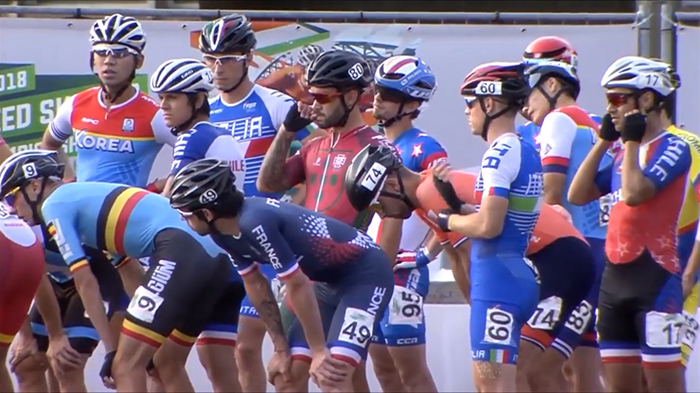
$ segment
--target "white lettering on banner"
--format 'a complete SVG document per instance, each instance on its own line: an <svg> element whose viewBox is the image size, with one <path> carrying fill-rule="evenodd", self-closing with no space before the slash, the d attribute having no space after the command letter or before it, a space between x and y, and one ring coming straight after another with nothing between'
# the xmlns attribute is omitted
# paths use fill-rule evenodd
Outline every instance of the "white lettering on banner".
<svg viewBox="0 0 700 393"><path fill-rule="evenodd" d="M584 300L573 310L566 323L564 326L581 336L588 325L588 324L593 316L592 312L593 308L590 303ZM597 314L597 308L596 311Z"/></svg>
<svg viewBox="0 0 700 393"><path fill-rule="evenodd" d="M276 270L282 269L283 267L278 258L275 251L266 234L262 225L259 225L251 231L256 234L256 239L260 245L265 251L267 255L269 261L272 266Z"/></svg>
<svg viewBox="0 0 700 393"><path fill-rule="evenodd" d="M53 98L42 100L39 104L39 110L40 114L39 120L40 124L44 125L48 125L55 117L58 109L64 101L71 97L69 96L65 97L61 97Z"/></svg>
<svg viewBox="0 0 700 393"><path fill-rule="evenodd" d="M680 313L672 313L672 314L654 311L646 312L645 323L645 328L646 344L652 348L678 348L681 344L681 334L686 321Z"/></svg>
<svg viewBox="0 0 700 393"><path fill-rule="evenodd" d="M102 151L121 153L134 153L133 140L127 140L91 135L86 131L82 131L74 130L74 134L76 137L77 146L82 149L92 149Z"/></svg>
<svg viewBox="0 0 700 393"><path fill-rule="evenodd" d="M21 130L30 126L31 124L32 114L31 105L25 102L24 104L14 105L3 107L0 111L0 131L4 132Z"/></svg>
<svg viewBox="0 0 700 393"><path fill-rule="evenodd" d="M0 73L0 93L10 93L15 90L26 88L28 83L28 75L26 70L20 70L15 73L11 72Z"/></svg>
<svg viewBox="0 0 700 393"><path fill-rule="evenodd" d="M423 323L423 297L411 289L399 286L395 286L388 311L389 313L389 324L394 325L411 325L416 326Z"/></svg>
<svg viewBox="0 0 700 393"><path fill-rule="evenodd" d="M508 312L495 307L487 309L484 336L483 340L486 342L501 345L512 346L516 345L512 341L512 334L514 326L514 318L512 314Z"/></svg>
<svg viewBox="0 0 700 393"><path fill-rule="evenodd" d="M555 326L559 319L562 307L562 301L561 297L551 296L540 301L535 311L528 321L528 325L534 329L543 330L552 330Z"/></svg>

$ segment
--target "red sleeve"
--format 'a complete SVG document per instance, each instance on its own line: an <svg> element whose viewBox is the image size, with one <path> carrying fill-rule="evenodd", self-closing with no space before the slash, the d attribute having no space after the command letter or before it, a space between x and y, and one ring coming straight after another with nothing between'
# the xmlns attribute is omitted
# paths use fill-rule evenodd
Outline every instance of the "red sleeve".
<svg viewBox="0 0 700 393"><path fill-rule="evenodd" d="M285 183L292 187L293 187L305 181L305 164L308 148L311 144L307 142L298 152L298 153L288 158L285 163L284 173L285 177Z"/></svg>

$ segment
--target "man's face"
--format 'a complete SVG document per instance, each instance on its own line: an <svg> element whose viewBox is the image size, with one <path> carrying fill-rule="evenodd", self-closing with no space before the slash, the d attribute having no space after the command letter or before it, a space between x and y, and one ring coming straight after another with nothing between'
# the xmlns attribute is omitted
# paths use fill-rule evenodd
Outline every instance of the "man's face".
<svg viewBox="0 0 700 393"><path fill-rule="evenodd" d="M208 224L197 215L192 213L187 213L180 211L181 217L187 222L188 226L200 236L205 236L210 234L210 229Z"/></svg>
<svg viewBox="0 0 700 393"><path fill-rule="evenodd" d="M40 217L35 217L34 213L29 202L20 188L9 192L5 198L5 202L20 219L24 220L29 225L36 225L40 224ZM31 201L36 201L40 188L40 184L39 180L34 180L22 187Z"/></svg>
<svg viewBox="0 0 700 393"><path fill-rule="evenodd" d="M246 62L250 63L253 57L252 53L246 54L239 52L234 52L225 54L203 54L203 61L212 72L214 76L214 84L216 88L223 91L229 89L235 85L243 76L246 70Z"/></svg>
<svg viewBox="0 0 700 393"><path fill-rule="evenodd" d="M187 95L182 93L159 93L160 103L160 107L163 111L163 116L167 127L175 127L180 125L187 121L192 116L192 108L189 102Z"/></svg>
<svg viewBox="0 0 700 393"><path fill-rule="evenodd" d="M129 80L132 73L141 66L144 57L134 50L123 45L109 44L97 44L92 47L93 70L104 85L109 87L121 85Z"/></svg>
<svg viewBox="0 0 700 393"><path fill-rule="evenodd" d="M344 115L344 109L341 100L341 96L345 96L345 102L349 108L358 98L358 91L349 91L343 94L335 88L331 87L323 87L309 86L309 94L313 97L314 101L312 108L313 112L312 119L320 128L332 128L337 124Z"/></svg>
<svg viewBox="0 0 700 393"><path fill-rule="evenodd" d="M621 130L625 114L635 109L636 109L636 101L632 90L621 88L615 88L606 90L606 98L607 102L606 111L611 115L612 121L618 131Z"/></svg>
<svg viewBox="0 0 700 393"><path fill-rule="evenodd" d="M405 99L404 95L400 92L395 90L379 87L375 87L374 91L373 110L373 116L379 120L388 120L393 118L398 115L401 104ZM416 110L419 105L413 101L406 101L403 106L402 113L409 113Z"/></svg>
<svg viewBox="0 0 700 393"><path fill-rule="evenodd" d="M538 126L541 126L545 117L550 111L550 105L548 100L539 88L532 89L528 98L526 107L522 110L526 112L526 117ZM545 89L548 81L542 81L541 86Z"/></svg>
<svg viewBox="0 0 700 393"><path fill-rule="evenodd" d="M469 125L473 135L481 135L481 131L484 125L485 119L486 118L478 99L474 96L465 96L464 98L466 103L465 114L467 117Z"/></svg>

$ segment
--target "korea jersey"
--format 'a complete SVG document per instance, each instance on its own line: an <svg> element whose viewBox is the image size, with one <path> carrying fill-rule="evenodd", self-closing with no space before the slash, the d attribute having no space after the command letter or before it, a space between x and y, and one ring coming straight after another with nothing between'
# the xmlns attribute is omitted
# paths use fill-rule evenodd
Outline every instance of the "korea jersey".
<svg viewBox="0 0 700 393"><path fill-rule="evenodd" d="M524 141L533 146L539 151L540 147L539 143L537 141L537 137L540 133L540 129L537 125L529 121L522 125L517 128L517 133L522 137ZM601 117L595 114L589 113L589 115L596 123L600 125L602 121Z"/></svg>
<svg viewBox="0 0 700 393"><path fill-rule="evenodd" d="M413 128L406 131L400 135L392 142L398 151L402 159L404 166L414 172L422 172L442 162L446 162L447 154L445 150L436 139L417 128ZM404 220L400 245L400 249L410 250L414 250L418 249L426 238L430 230L421 220L417 215L412 215L408 219ZM381 233L381 218L375 214L368 230L368 234L376 241ZM433 265L438 267L438 263Z"/></svg>
<svg viewBox="0 0 700 393"><path fill-rule="evenodd" d="M277 198L281 197L282 193L262 193L258 191L256 183L262 163L264 157L281 126L289 110L294 105L294 100L286 94L255 84L248 95L237 103L226 103L220 95L210 101L210 121L220 127L226 128L240 144L245 158L245 173L244 190L246 196L261 196ZM301 140L308 135L308 131L302 129L297 135L297 139Z"/></svg>
<svg viewBox="0 0 700 393"><path fill-rule="evenodd" d="M545 116L537 140L540 147L540 153L544 173L559 173L565 176L563 195L566 195L577 170L598 140L597 131L598 124L589 116L587 112L576 106L568 106L556 110ZM575 227L587 238L605 239L608 224L609 210L606 204L606 198L602 201L594 200L583 206L578 206L570 204L565 196L562 200L562 206L570 213ZM601 161L600 167L606 167L612 160L612 156L607 153Z"/></svg>
<svg viewBox="0 0 700 393"><path fill-rule="evenodd" d="M199 122L192 127L192 129L179 135L176 142L173 153L173 160L170 173L173 177L185 166L194 161L207 158L213 158L228 161L236 178L235 184L238 189L243 190L245 173L244 166L245 165L242 150L235 138L228 131L209 122Z"/></svg>

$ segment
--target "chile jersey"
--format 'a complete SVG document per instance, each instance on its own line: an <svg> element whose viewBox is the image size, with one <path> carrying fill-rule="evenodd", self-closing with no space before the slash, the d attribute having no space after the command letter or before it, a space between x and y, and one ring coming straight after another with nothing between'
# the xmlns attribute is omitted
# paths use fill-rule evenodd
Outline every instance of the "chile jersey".
<svg viewBox="0 0 700 393"><path fill-rule="evenodd" d="M220 95L210 101L210 121L218 126L226 128L240 144L245 156L245 173L244 190L246 196L268 196L277 198L281 197L282 193L268 194L262 193L257 190L256 182L265 155L281 126L289 110L294 105L294 100L285 94L259 85L254 85L248 95L239 102L231 104L224 102ZM300 131L297 135L297 139L301 140L308 135L308 131Z"/></svg>
<svg viewBox="0 0 700 393"><path fill-rule="evenodd" d="M285 166L286 184L295 185L305 182L306 188L305 207L332 217L362 230L366 229L371 217L369 209L363 212L357 212L350 203L345 191L345 173L350 166L353 158L367 145L390 144L384 137L365 125L356 129L340 134L332 132L325 136L316 138L310 141L295 155L287 159Z"/></svg>
<svg viewBox="0 0 700 393"><path fill-rule="evenodd" d="M170 207L168 199L159 195L140 189L114 184L94 182L88 183L79 182L62 184L43 202L41 209L42 217L65 262L73 272L89 265L82 245L108 252L113 255L126 256L136 259L150 256L154 250L154 239L159 232L168 228L177 228L190 234L199 241L212 258L223 252L208 236L202 238L189 228L178 212Z"/></svg>
<svg viewBox="0 0 700 393"><path fill-rule="evenodd" d="M508 210L501 234L491 239L473 239L472 246L472 252L473 260L497 257L518 257L522 260L529 242L529 238L538 218L541 204L542 187L542 170L540 161L534 148L528 145L515 134L507 133L497 138L491 145L483 157L475 188L476 200L481 202L485 196L497 196L508 199Z"/></svg>
<svg viewBox="0 0 700 393"><path fill-rule="evenodd" d="M77 154L76 162L77 181L97 181L124 184L137 187L146 187L154 161L164 144L174 145L176 139L165 124L162 114L157 103L145 93L137 91L135 95L124 103L106 108L101 96L101 88L95 87L77 94L62 103L55 118L49 126L49 132L54 139L65 143L72 134L75 138Z"/></svg>
<svg viewBox="0 0 700 393"><path fill-rule="evenodd" d="M625 152L624 147L616 153L613 163L599 171L595 180L596 185L602 194L612 193L612 206L605 245L607 258L613 263L628 263L633 261L643 253L645 249L649 251L656 262L672 273L679 273L681 268L677 252L677 232L678 220L686 190L687 180L691 162L691 155L688 145L681 139L667 132L664 132L654 139L641 145L639 161L645 177L654 183L656 194L650 199L637 206L630 206L624 203L622 192L622 162Z"/></svg>
<svg viewBox="0 0 700 393"><path fill-rule="evenodd" d="M237 189L243 190L245 173L244 164L244 157L239 144L229 132L208 122L199 122L192 127L192 129L179 135L173 151L173 160L170 173L173 177L185 166L194 161L207 158L214 158L227 161L231 164L231 168L236 180L235 183Z"/></svg>
<svg viewBox="0 0 700 393"><path fill-rule="evenodd" d="M536 141L540 147L540 153L544 173L557 173L565 175L566 179L563 192L562 205L571 215L574 225L585 237L590 238L605 239L609 206L602 207L600 200L595 200L583 206L577 206L570 203L566 197L576 171L597 141L597 133L598 125L588 114L579 107L570 106L557 109L545 116ZM611 161L611 155L605 155L600 165L601 168L607 166Z"/></svg>
<svg viewBox="0 0 700 393"><path fill-rule="evenodd" d="M288 278L300 269L306 275L313 281L332 283L340 281L345 276L357 273L358 267L356 262L367 260L366 255L371 252L383 253L379 247L365 234L339 221L296 205L269 198L246 198L239 218L240 236L236 237L217 234L212 234L212 238L220 247L229 252L239 272L242 276L254 270L258 263L271 264L280 278ZM369 268L368 275L374 274Z"/></svg>
<svg viewBox="0 0 700 393"><path fill-rule="evenodd" d="M517 128L517 132L523 139L525 141L536 148L539 152L540 147L537 141L537 137L540 133L540 129L537 125L530 121L529 121L522 125ZM590 118L595 121L598 125L601 124L602 120L600 116L590 113L589 114Z"/></svg>
<svg viewBox="0 0 700 393"><path fill-rule="evenodd" d="M437 140L417 128L413 128L404 132L400 135L392 142L398 151L403 162L403 166L415 172L421 172L439 163L446 162L447 157L447 153ZM417 216L413 215L403 221L400 249L415 250L421 246L429 230L420 220ZM377 240L380 233L381 225L381 219L378 215L374 215L367 233Z"/></svg>

